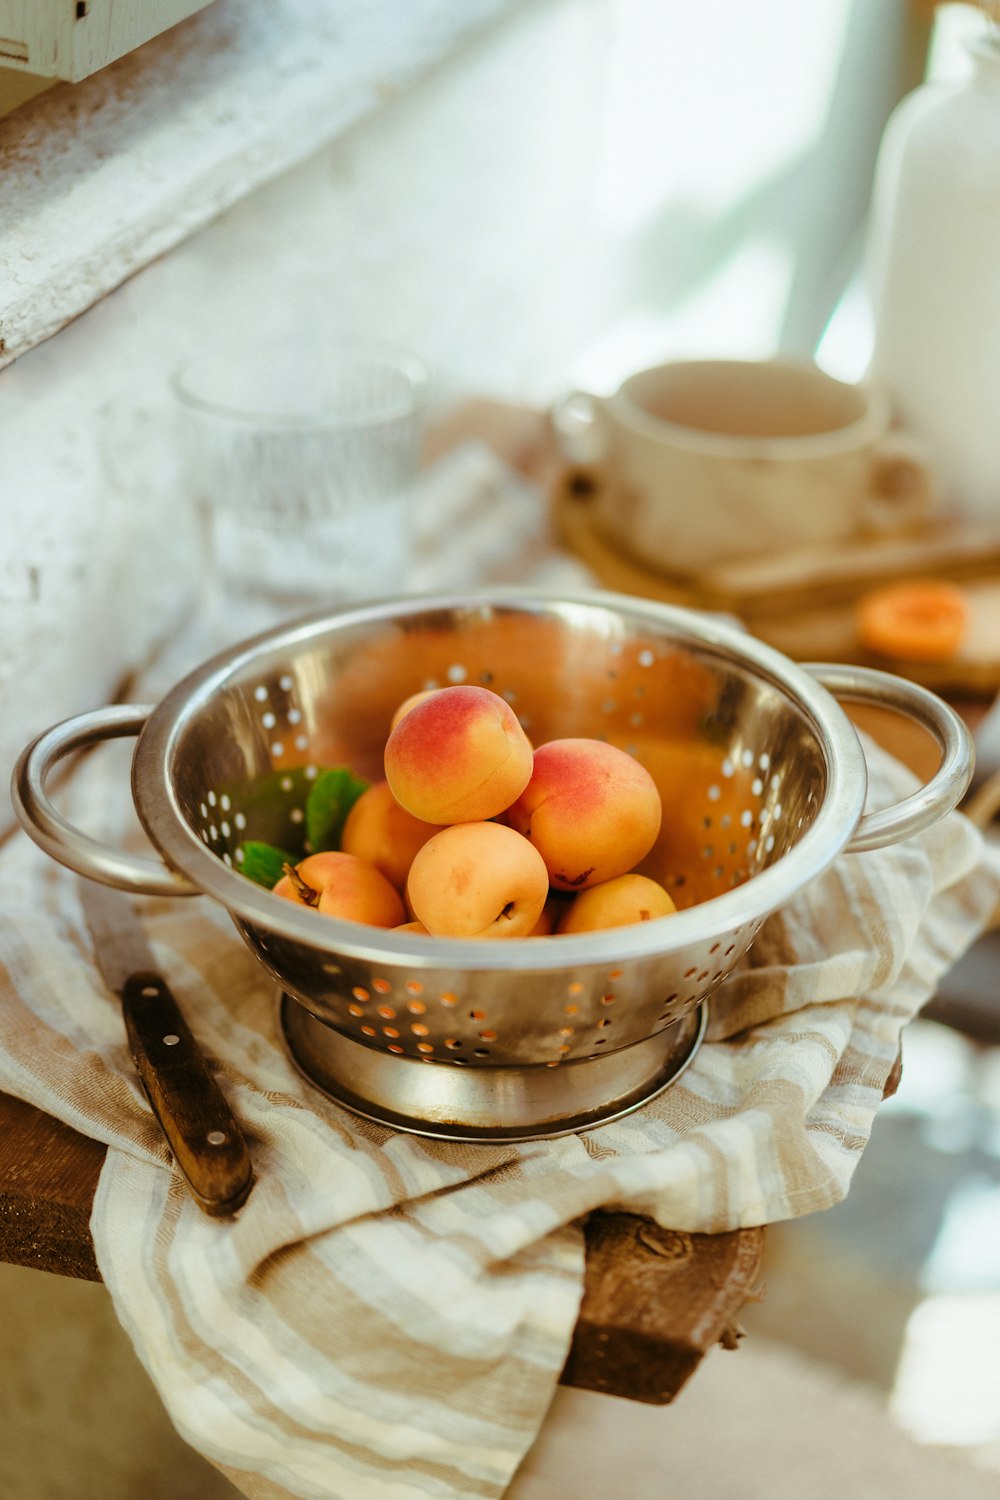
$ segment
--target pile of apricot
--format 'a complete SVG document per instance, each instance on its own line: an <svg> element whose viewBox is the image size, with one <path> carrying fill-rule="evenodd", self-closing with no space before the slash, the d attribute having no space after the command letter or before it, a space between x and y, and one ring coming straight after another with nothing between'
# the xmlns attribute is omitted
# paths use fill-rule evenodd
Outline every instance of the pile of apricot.
<svg viewBox="0 0 1000 1500"><path fill-rule="evenodd" d="M346 818L338 850L311 854L286 872L273 888L277 894L325 913L380 927L458 938L508 938L579 933L642 922L673 913L675 903L660 884L634 870L656 842L661 822L660 796L652 777L632 755L602 741L585 738L554 739L534 749L508 702L485 687L460 685L417 694L402 703L394 716L384 751L384 778L363 791Z"/></svg>

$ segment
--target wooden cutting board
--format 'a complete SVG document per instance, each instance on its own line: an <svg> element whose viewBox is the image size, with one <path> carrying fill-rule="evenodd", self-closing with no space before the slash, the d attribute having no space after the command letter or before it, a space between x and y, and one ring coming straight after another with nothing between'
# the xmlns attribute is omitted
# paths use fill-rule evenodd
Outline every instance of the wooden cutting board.
<svg viewBox="0 0 1000 1500"><path fill-rule="evenodd" d="M850 662L889 669L938 691L993 696L1000 688L1000 527L939 522L903 536L856 541L837 548L789 551L779 555L725 562L696 575L670 575L626 554L599 531L591 502L600 481L595 471L561 468L550 487L553 522L561 543L587 563L605 587L671 603L729 612L739 617L755 634L794 659ZM892 581L917 577L945 579L960 586L969 601L970 623L961 647L949 661L930 663L875 656L859 643L855 620L856 602L868 590Z"/></svg>

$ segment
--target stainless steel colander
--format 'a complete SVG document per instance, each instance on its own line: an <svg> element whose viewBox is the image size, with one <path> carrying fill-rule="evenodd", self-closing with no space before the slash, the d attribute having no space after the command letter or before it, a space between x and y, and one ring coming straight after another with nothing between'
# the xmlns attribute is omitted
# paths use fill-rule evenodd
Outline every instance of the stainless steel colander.
<svg viewBox="0 0 1000 1500"><path fill-rule="evenodd" d="M21 821L42 849L82 874L136 893L206 895L226 906L244 940L280 986L283 1031L293 1058L312 1080L348 1107L397 1128L473 1139L521 1138L580 1129L634 1108L678 1075L704 1034L705 1002L745 953L761 923L843 852L876 848L922 831L956 805L972 776L972 746L963 722L932 693L888 674L841 666L802 667L714 616L602 592L557 597L509 589L377 603L308 618L236 646L188 676L156 707L110 707L48 729L25 750L14 773L13 799ZM417 689L460 682L486 685L510 701L534 744L562 735L603 738L631 752L651 771L663 797L663 831L644 868L671 889L680 911L661 921L572 937L480 941L435 939L323 917L276 897L240 874L241 845L250 838L294 848L301 839L305 797L318 768L343 764L377 780L392 712ZM163 863L110 850L63 820L45 793L47 774L62 756L94 741L137 734L131 785L135 807ZM834 695L895 709L925 725L942 747L941 767L921 790L887 811L864 815L868 773L860 740Z"/></svg>

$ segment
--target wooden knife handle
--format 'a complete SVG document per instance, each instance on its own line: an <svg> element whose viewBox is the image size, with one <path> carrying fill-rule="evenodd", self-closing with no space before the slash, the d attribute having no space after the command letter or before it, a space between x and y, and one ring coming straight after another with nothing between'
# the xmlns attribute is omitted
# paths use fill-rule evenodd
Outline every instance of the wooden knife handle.
<svg viewBox="0 0 1000 1500"><path fill-rule="evenodd" d="M254 1178L247 1145L221 1090L165 981L154 972L133 974L127 981L122 992L123 1011L132 1055L150 1103L192 1194L204 1212L214 1216L232 1213L246 1201Z"/></svg>

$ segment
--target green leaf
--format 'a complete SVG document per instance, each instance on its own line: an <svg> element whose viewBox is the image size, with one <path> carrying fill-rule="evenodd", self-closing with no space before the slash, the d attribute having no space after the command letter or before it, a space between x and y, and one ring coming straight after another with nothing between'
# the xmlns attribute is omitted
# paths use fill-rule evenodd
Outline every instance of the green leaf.
<svg viewBox="0 0 1000 1500"><path fill-rule="evenodd" d="M258 841L295 852L294 862L298 863L304 856L304 809L312 781L307 771L315 778L315 767L297 767L268 772L248 782L220 785L216 790L227 795L232 805L245 819L244 842Z"/></svg>
<svg viewBox="0 0 1000 1500"><path fill-rule="evenodd" d="M306 802L305 823L307 841L312 852L338 849L345 821L353 805L371 783L357 776L344 766L323 771L313 783Z"/></svg>
<svg viewBox="0 0 1000 1500"><path fill-rule="evenodd" d="M271 890L282 875L284 864L296 865L300 857L265 842L250 840L242 844L243 858L238 864L240 872L255 882Z"/></svg>

